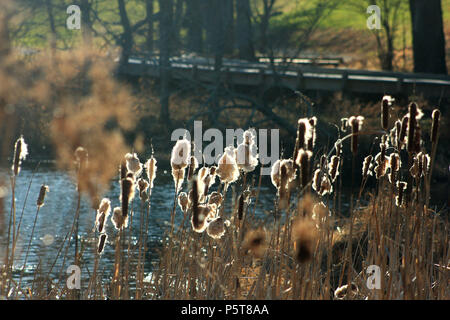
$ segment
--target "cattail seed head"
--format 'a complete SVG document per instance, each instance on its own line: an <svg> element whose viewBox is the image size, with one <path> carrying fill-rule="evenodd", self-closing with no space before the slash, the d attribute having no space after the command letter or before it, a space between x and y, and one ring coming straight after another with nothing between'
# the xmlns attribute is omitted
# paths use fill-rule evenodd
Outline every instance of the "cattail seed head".
<svg viewBox="0 0 450 320"><path fill-rule="evenodd" d="M225 227L227 223L226 222L223 218L219 217L217 217L209 223L206 230L208 235L212 238L215 239L220 239L224 235L226 231Z"/></svg>
<svg viewBox="0 0 450 320"><path fill-rule="evenodd" d="M199 165L197 160L195 156L191 156L190 158L190 162L188 172L188 178L187 176L188 181L190 181Z"/></svg>
<svg viewBox="0 0 450 320"><path fill-rule="evenodd" d="M414 152L415 146L415 132L417 125L417 123L416 118L418 114L418 107L416 103L412 101L409 106L409 119L408 126L407 147L407 151L410 152Z"/></svg>
<svg viewBox="0 0 450 320"><path fill-rule="evenodd" d="M103 198L97 210L96 221L97 231L100 233L104 232L106 219L107 219L110 214L111 208L111 203L109 199L107 198Z"/></svg>
<svg viewBox="0 0 450 320"><path fill-rule="evenodd" d="M396 206L400 207L404 207L404 191L405 191L407 187L407 182L397 181L397 195L395 199L396 201Z"/></svg>
<svg viewBox="0 0 450 320"><path fill-rule="evenodd" d="M401 128L400 133L398 139L398 148L400 149L404 147L406 143L406 137L408 129L409 120L409 116L407 115L405 115L402 119L401 124Z"/></svg>
<svg viewBox="0 0 450 320"><path fill-rule="evenodd" d="M150 185L149 184L146 179L141 178L138 180L138 184L139 196L142 201L144 201L148 200L148 195L147 190L148 190Z"/></svg>
<svg viewBox="0 0 450 320"><path fill-rule="evenodd" d="M389 179L390 183L395 183L396 172L399 171L401 164L400 158L399 154L395 153L392 153L389 158L389 169L390 167Z"/></svg>
<svg viewBox="0 0 450 320"><path fill-rule="evenodd" d="M142 165L136 153L127 153L125 156L126 161L126 165L128 172L132 172L135 177L139 177L141 175L143 166Z"/></svg>
<svg viewBox="0 0 450 320"><path fill-rule="evenodd" d="M47 192L49 192L49 187L46 185L42 185L40 189L40 192L37 201L37 205L38 207L42 207L44 204L45 197Z"/></svg>
<svg viewBox="0 0 450 320"><path fill-rule="evenodd" d="M106 244L107 238L107 234L104 233L100 235L99 238L98 247L98 251L97 249L98 254L101 254L103 252L105 244Z"/></svg>
<svg viewBox="0 0 450 320"><path fill-rule="evenodd" d="M387 130L388 128L389 116L389 108L394 100L391 96L387 95L385 95L382 100L381 107L381 125L384 130Z"/></svg>
<svg viewBox="0 0 450 320"><path fill-rule="evenodd" d="M372 171L371 170L373 166L372 162L373 158L373 156L371 155L369 155L364 158L362 169L362 173L363 179L366 179L368 175L372 175Z"/></svg>
<svg viewBox="0 0 450 320"><path fill-rule="evenodd" d="M12 169L14 176L17 176L20 171L20 167L23 160L25 160L27 155L28 155L28 149L27 145L24 140L23 136L19 136L21 137L16 141L15 145L15 149L13 163Z"/></svg>
<svg viewBox="0 0 450 320"><path fill-rule="evenodd" d="M329 164L328 171L328 173L330 177L333 184L339 174L339 170L340 158L339 156L333 155Z"/></svg>
<svg viewBox="0 0 450 320"><path fill-rule="evenodd" d="M122 214L122 209L119 207L115 207L112 215L111 220L114 226L117 230L120 230L122 227L125 228L128 226L128 216L124 217Z"/></svg>
<svg viewBox="0 0 450 320"><path fill-rule="evenodd" d="M122 213L124 217L128 217L128 210L129 204L132 200L134 197L134 190L135 186L134 185L134 181L130 178L129 177L125 179L122 179L121 184L121 197L120 197L122 208Z"/></svg>
<svg viewBox="0 0 450 320"><path fill-rule="evenodd" d="M342 286L336 289L334 293L335 298L341 300L345 299L348 295L348 298L354 298L358 296L359 290L355 283L351 283L350 288L350 290L348 284Z"/></svg>
<svg viewBox="0 0 450 320"><path fill-rule="evenodd" d="M176 170L185 169L188 165L190 161L191 151L191 143L185 138L182 139L177 141L175 145L172 150L170 163L171 163L172 170Z"/></svg>
<svg viewBox="0 0 450 320"><path fill-rule="evenodd" d="M348 120L350 119L346 118L341 118L341 131L346 132L348 127Z"/></svg>
<svg viewBox="0 0 450 320"><path fill-rule="evenodd" d="M223 195L216 191L214 191L209 195L208 204L209 205L214 205L218 208L222 203L223 199Z"/></svg>
<svg viewBox="0 0 450 320"><path fill-rule="evenodd" d="M352 130L351 143L351 152L355 155L357 154L358 144L358 134L361 129L364 119L364 117L360 116L351 116L348 121L350 125Z"/></svg>
<svg viewBox="0 0 450 320"><path fill-rule="evenodd" d="M180 207L183 213L186 213L189 207L189 200L187 195L186 192L181 192L178 196L178 204Z"/></svg>
<svg viewBox="0 0 450 320"><path fill-rule="evenodd" d="M153 183L154 180L156 176L157 167L156 164L157 163L156 159L152 155L150 159L146 162L145 166L149 183L150 185L150 190L153 189L154 184Z"/></svg>
<svg viewBox="0 0 450 320"><path fill-rule="evenodd" d="M305 188L308 183L308 173L309 161L312 156L312 152L308 150L308 151L303 150L305 149L300 149L296 161L297 166L300 168L300 178L301 186Z"/></svg>
<svg viewBox="0 0 450 320"><path fill-rule="evenodd" d="M317 118L315 117L313 117L308 120L308 121L310 125L310 134L306 142L307 144L307 150L312 151L314 147L316 138L316 128Z"/></svg>
<svg viewBox="0 0 450 320"><path fill-rule="evenodd" d="M238 179L239 175L239 171L238 166L236 162L234 148L226 147L224 154L220 158L218 162L218 167L216 172L220 179L222 183L233 183Z"/></svg>
<svg viewBox="0 0 450 320"><path fill-rule="evenodd" d="M432 113L432 123L430 139L433 144L436 143L439 131L440 117L440 111L439 109L435 109Z"/></svg>

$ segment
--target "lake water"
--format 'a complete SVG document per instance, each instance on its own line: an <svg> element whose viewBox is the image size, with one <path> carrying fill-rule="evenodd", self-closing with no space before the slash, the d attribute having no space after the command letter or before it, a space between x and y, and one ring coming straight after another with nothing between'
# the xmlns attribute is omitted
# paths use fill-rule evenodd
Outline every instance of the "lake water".
<svg viewBox="0 0 450 320"><path fill-rule="evenodd" d="M41 166L36 172L26 168L22 169L17 179L16 186L16 226L23 214L14 263L14 278L19 279L23 266L37 208L36 203L42 183L48 185L50 190L46 196L44 206L40 209L30 250L24 272L23 283L32 281L37 267L45 274L48 274L64 239L72 227L77 205L77 193L74 181L68 173ZM145 267L146 275L151 271L151 262L157 261L156 248L160 245L162 237L170 221L170 214L172 209L174 196L174 185L170 171L159 168L157 174L151 196L151 206L149 220L148 250ZM93 233L95 221L95 214L87 198L82 198L79 222L79 235L83 243L87 245L83 255L83 266L82 275L93 271L94 261L94 248L98 240ZM110 278L114 263L114 240L117 233L108 217L106 228L109 242L106 246L99 264L99 269L104 272L104 279ZM265 216L264 210L271 210L276 189L268 183L269 178L264 176L265 184L261 186L261 190L255 215ZM62 266L65 247L52 270L51 278L57 276L61 270L66 278L66 269L73 263L74 255L74 242L72 238L67 259ZM132 244L137 245L139 238L140 214L141 202L137 193L133 202ZM110 198L112 207L120 206L119 198L120 188L118 181L112 181L110 190L103 196ZM5 197L4 214L4 233L7 234L11 205L11 192ZM182 220L182 214L177 204L176 219L176 225L180 224ZM0 175L9 183L7 171L1 170ZM0 256L3 260L5 252L4 244L0 249ZM231 199L232 191L230 187L226 198ZM3 245L7 240L5 235L2 240ZM228 200L227 208L231 208L231 204ZM183 192L187 188L185 182ZM215 187L219 184L217 179ZM28 199L26 196L29 188Z"/></svg>

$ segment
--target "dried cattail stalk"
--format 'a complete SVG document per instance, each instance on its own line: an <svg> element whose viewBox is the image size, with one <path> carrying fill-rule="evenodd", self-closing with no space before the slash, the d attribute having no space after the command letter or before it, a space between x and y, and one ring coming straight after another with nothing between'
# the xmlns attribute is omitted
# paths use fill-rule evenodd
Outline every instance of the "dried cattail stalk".
<svg viewBox="0 0 450 320"><path fill-rule="evenodd" d="M103 252L105 244L106 244L107 238L107 234L104 233L99 236L98 249L98 254L101 254Z"/></svg>
<svg viewBox="0 0 450 320"><path fill-rule="evenodd" d="M339 174L340 157L335 155L333 155L329 164L328 171L328 173L330 177L332 182L334 183L336 179Z"/></svg>
<svg viewBox="0 0 450 320"><path fill-rule="evenodd" d="M432 125L431 130L430 139L433 144L436 143L439 131L440 117L440 111L439 109L435 109L432 113Z"/></svg>
<svg viewBox="0 0 450 320"><path fill-rule="evenodd" d="M313 221L308 218L299 218L293 222L292 231L292 239L294 243L295 259L300 263L304 263L310 261L313 257L317 239L317 229Z"/></svg>
<svg viewBox="0 0 450 320"><path fill-rule="evenodd" d="M47 192L49 192L49 187L46 185L42 185L40 189L40 192L37 201L37 205L39 208L43 206L44 204L45 197Z"/></svg>
<svg viewBox="0 0 450 320"><path fill-rule="evenodd" d="M15 145L15 149L13 163L12 169L14 176L17 176L20 171L20 167L23 160L25 160L27 155L28 155L28 149L27 145L24 140L23 136L19 136L21 137L16 141Z"/></svg>
<svg viewBox="0 0 450 320"><path fill-rule="evenodd" d="M358 134L362 127L363 121L364 121L364 117L360 116L351 116L348 121L352 129L351 144L351 152L355 155L357 154L358 144Z"/></svg>
<svg viewBox="0 0 450 320"><path fill-rule="evenodd" d="M243 243L242 248L245 253L250 253L256 258L262 258L266 250L266 232L262 229L255 230L251 230L246 233Z"/></svg>
<svg viewBox="0 0 450 320"><path fill-rule="evenodd" d="M371 155L369 155L364 158L362 169L362 173L363 179L366 179L368 175L372 175L372 171L373 163L372 164L373 156Z"/></svg>
<svg viewBox="0 0 450 320"><path fill-rule="evenodd" d="M157 161L156 160L152 155L150 159L146 162L145 166L149 183L150 185L150 190L152 189L154 185L153 182L156 177L157 166L156 165Z"/></svg>
<svg viewBox="0 0 450 320"><path fill-rule="evenodd" d="M388 128L389 116L389 108L394 100L391 96L387 95L385 95L384 97L383 95L381 106L381 127L385 130L389 129Z"/></svg>
<svg viewBox="0 0 450 320"><path fill-rule="evenodd" d="M104 232L106 219L107 219L110 214L111 208L111 203L109 199L107 198L103 198L101 202L97 211L96 220L97 231L100 233Z"/></svg>
<svg viewBox="0 0 450 320"><path fill-rule="evenodd" d="M427 176L429 172L430 168L430 157L429 155L422 152L420 152L419 155L420 162L421 164L420 166L422 170L422 176Z"/></svg>

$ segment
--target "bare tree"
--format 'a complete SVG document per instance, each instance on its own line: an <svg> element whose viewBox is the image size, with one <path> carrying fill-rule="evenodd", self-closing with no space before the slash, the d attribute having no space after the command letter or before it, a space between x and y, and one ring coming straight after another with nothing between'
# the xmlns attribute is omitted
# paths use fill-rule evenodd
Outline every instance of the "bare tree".
<svg viewBox="0 0 450 320"><path fill-rule="evenodd" d="M202 21L203 18L201 8L201 0L186 0L187 6L186 11L187 29L187 46L188 50L193 52L200 53L203 51L203 38L202 34L203 30Z"/></svg>
<svg viewBox="0 0 450 320"><path fill-rule="evenodd" d="M160 69L160 102L161 106L160 115L160 119L168 128L170 125L169 102L170 91L169 89L170 73L171 36L170 36L173 25L173 0L159 0L160 12L159 30L160 36L160 63L159 61Z"/></svg>

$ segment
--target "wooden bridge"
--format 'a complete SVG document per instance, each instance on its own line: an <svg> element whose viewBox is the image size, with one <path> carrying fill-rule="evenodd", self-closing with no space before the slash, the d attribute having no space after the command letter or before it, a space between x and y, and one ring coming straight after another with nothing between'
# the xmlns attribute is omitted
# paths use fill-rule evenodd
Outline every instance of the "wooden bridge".
<svg viewBox="0 0 450 320"><path fill-rule="evenodd" d="M418 96L422 95L427 98L450 98L450 76L446 75L423 74L359 70L339 68L325 68L316 65L336 65L340 61L322 61L313 66L306 61L301 62L301 59L295 59L280 61L268 62L267 58L263 58L258 62L248 62L240 60L232 60L224 59L222 65L219 76L219 81L233 85L253 86L265 88L280 87L302 91L320 91L377 94L382 95L387 94L409 96ZM218 74L214 69L214 59L194 57L174 57L170 59L171 65L170 75L172 79L185 80L192 80L209 83L214 83L218 81ZM133 76L158 78L160 74L158 57L133 57L119 70L123 74Z"/></svg>

